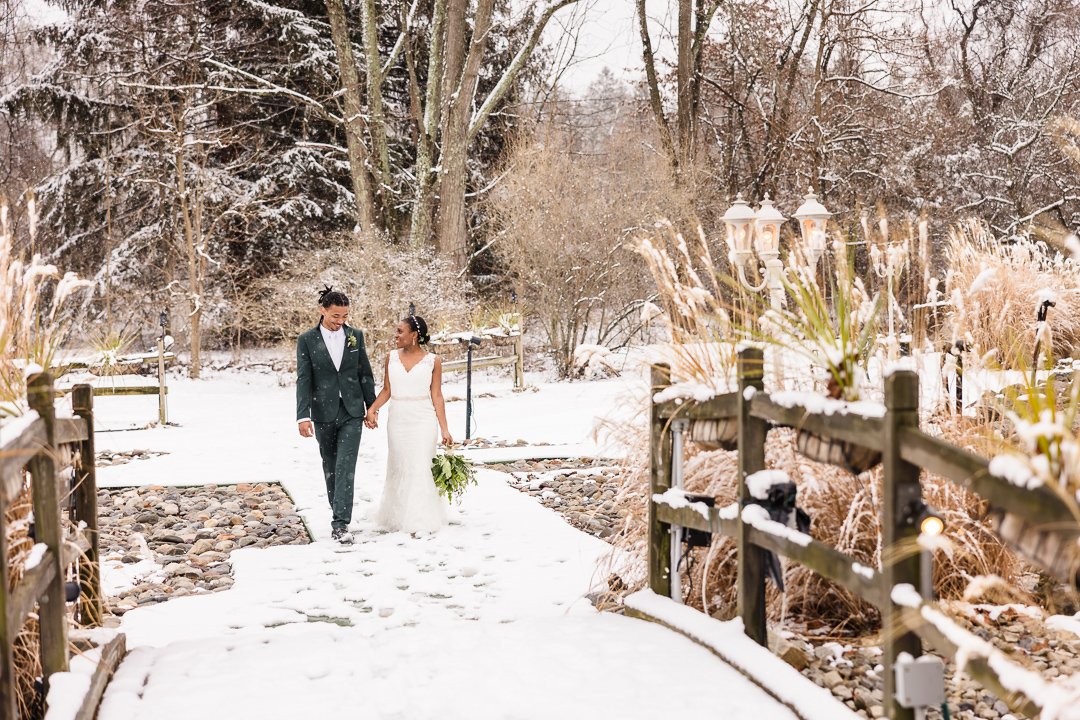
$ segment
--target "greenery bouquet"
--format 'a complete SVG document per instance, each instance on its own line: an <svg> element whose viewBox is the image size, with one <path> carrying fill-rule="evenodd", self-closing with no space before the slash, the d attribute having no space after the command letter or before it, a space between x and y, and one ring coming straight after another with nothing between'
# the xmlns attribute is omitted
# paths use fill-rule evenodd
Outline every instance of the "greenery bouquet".
<svg viewBox="0 0 1080 720"><path fill-rule="evenodd" d="M462 456L449 453L435 455L432 461L432 473L434 482L440 494L444 496L452 503L455 499L459 502L461 497L469 485L476 485L475 469L472 464Z"/></svg>

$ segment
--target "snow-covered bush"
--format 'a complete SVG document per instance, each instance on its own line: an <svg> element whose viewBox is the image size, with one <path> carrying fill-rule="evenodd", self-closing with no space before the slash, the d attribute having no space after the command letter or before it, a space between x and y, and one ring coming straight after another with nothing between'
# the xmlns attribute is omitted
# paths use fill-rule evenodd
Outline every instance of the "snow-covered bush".
<svg viewBox="0 0 1080 720"><path fill-rule="evenodd" d="M612 361L611 352L608 348L598 345L583 344L575 348L573 358L574 374L585 379L592 379L616 376L619 372Z"/></svg>

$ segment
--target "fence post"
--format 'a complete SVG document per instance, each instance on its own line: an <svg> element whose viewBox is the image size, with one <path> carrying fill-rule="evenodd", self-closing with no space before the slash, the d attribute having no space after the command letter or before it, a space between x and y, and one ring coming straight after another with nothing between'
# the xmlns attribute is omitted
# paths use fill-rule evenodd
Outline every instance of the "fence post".
<svg viewBox="0 0 1080 720"><path fill-rule="evenodd" d="M907 583L918 589L921 583L920 560L917 545L918 528L911 511L921 500L920 468L903 460L900 455L900 431L906 427L918 427L919 377L912 371L900 371L886 377L885 394L886 412L884 420L882 531L883 543L881 579L886 598L896 584ZM905 631L898 609L889 602L883 616L884 701L890 720L914 720L914 709L900 707L895 698L894 660L904 651L917 658L921 653L921 644L917 634Z"/></svg>
<svg viewBox="0 0 1080 720"><path fill-rule="evenodd" d="M158 359L158 377L159 387L158 391L159 407L159 422L162 427L167 426L166 383L166 379L164 355L164 337L159 337L157 341Z"/></svg>
<svg viewBox="0 0 1080 720"><path fill-rule="evenodd" d="M93 391L91 385L81 384L74 387L72 394L72 405L74 413L85 421L87 436L80 444L80 468L75 488L75 521L85 523L89 548L79 565L80 586L79 619L84 626L99 627L102 622L102 602L99 561L99 536L97 502L96 461L93 415Z"/></svg>
<svg viewBox="0 0 1080 720"><path fill-rule="evenodd" d="M28 384L28 401L30 408L36 411L46 425L46 444L29 463L32 482L32 495L37 541L45 544L48 548L53 566L53 577L39 601L40 647L43 674L47 692L49 675L68 670L68 652L62 533L55 456L55 416L52 378L47 372L32 376Z"/></svg>
<svg viewBox="0 0 1080 720"><path fill-rule="evenodd" d="M671 579L670 556L671 539L668 524L658 520L653 494L663 494L670 487L671 445L670 433L659 415L657 404L653 400L653 395L670 384L670 367L664 363L652 367L649 399L650 409L650 486L648 502L649 543L648 548L649 585L653 592L664 597L671 597Z"/></svg>
<svg viewBox="0 0 1080 720"><path fill-rule="evenodd" d="M739 393L737 398L739 411L738 422L738 501L741 508L750 497L746 484L747 476L765 468L765 442L768 429L768 422L750 415L751 403L747 389L753 387L755 392L763 390L763 351L759 348L745 348L739 351L738 364ZM738 519L737 543L738 551L737 579L738 597L738 612L743 621L745 633L762 646L767 646L766 598L765 593L765 551L748 541L748 527L742 521L740 512Z"/></svg>
<svg viewBox="0 0 1080 720"><path fill-rule="evenodd" d="M514 387L520 389L525 387L524 374L524 357L522 320L519 319L519 333L514 339L515 364L514 367Z"/></svg>
<svg viewBox="0 0 1080 720"><path fill-rule="evenodd" d="M10 626L8 621L9 583L7 563L8 551L7 544L6 507L0 507L0 718L17 718L16 709L16 693L14 671L13 645L20 628Z"/></svg>

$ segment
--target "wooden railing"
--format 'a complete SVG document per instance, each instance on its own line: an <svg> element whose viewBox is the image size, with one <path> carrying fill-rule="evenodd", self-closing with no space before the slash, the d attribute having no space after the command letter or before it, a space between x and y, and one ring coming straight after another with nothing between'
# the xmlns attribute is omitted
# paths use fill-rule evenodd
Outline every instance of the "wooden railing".
<svg viewBox="0 0 1080 720"><path fill-rule="evenodd" d="M80 625L91 627L101 626L102 618L93 419L93 390L87 384L73 387L72 404L75 418L56 418L52 380L48 374L38 374L28 384L29 422L20 423L17 437L3 436L0 454L0 686L0 718L17 720L13 643L36 605L40 640L40 657L46 693L51 675L68 670L69 644L65 577L69 569L77 567L78 597L74 612ZM33 511L32 540L45 546L38 563L26 569L18 583L9 591L7 510L23 492L25 472L29 472ZM99 689L88 694L81 717L91 717L107 678L123 653L123 636L104 648L92 686ZM61 504L65 504L76 536L64 538ZM74 478L64 467L69 464L74 468Z"/></svg>
<svg viewBox="0 0 1080 720"><path fill-rule="evenodd" d="M476 370L485 368L509 366L513 366L514 388L524 388L524 348L522 335L519 333L508 336L511 341L512 355L489 355L472 358L472 369ZM467 370L468 364L466 360L462 359L443 362L443 372L463 372ZM488 336L484 339L494 342L498 337Z"/></svg>
<svg viewBox="0 0 1080 720"><path fill-rule="evenodd" d="M918 416L918 376L910 371L898 371L886 378L884 414L880 417L816 411L795 403L779 403L764 391L762 350L748 347L738 353L739 390L702 402L669 401L651 404L651 481L648 555L649 585L656 594L672 596L671 558L672 528L689 528L728 536L737 540L737 607L748 636L766 646L765 550L798 562L837 583L880 609L883 621L884 702L890 719L913 720L914 710L902 707L895 701L893 668L900 652L920 656L923 643L941 655L954 656L961 640L968 660L965 671L1017 711L1033 717L1039 713L1038 694L1030 691L1043 682L1039 675L1025 671L940 613L933 602L918 600L921 590L917 524L912 512L922 501L920 475L923 469L970 490L1032 527L1071 533L1078 529L1077 519L1060 499L1047 488L1025 489L989 472L989 461L920 431ZM743 519L743 507L760 501L751 496L745 479L765 467L765 445L770 428L789 427L880 451L883 468L882 537L882 568L859 567L853 558L804 534L797 537ZM675 507L659 497L671 488L673 422L682 419L735 419L738 424L738 506L714 509L704 505ZM671 385L669 369L661 364L652 370L653 394ZM1015 678L1024 676L1028 694L1020 690ZM893 591L899 585L914 588L915 593Z"/></svg>

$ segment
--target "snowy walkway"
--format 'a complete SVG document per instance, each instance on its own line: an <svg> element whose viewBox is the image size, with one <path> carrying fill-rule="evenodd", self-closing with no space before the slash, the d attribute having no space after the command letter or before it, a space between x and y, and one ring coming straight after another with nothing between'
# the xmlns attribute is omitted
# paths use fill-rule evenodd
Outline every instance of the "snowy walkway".
<svg viewBox="0 0 1080 720"><path fill-rule="evenodd" d="M183 427L98 435L98 449L150 448L171 454L101 469L102 485L282 482L316 534L314 544L232 552L236 584L225 592L180 598L125 614L121 625L133 649L108 688L100 720L165 720L198 717L266 720L300 718L490 718L669 717L705 711L726 719L785 720L794 716L709 652L657 625L593 610L584 597L609 546L568 526L559 517L508 486L499 472L484 471L447 529L429 538L378 532L364 519L381 484L385 439L381 432L364 434L359 471L354 547L332 545L315 443L298 437L292 419L292 389L266 376L248 375L172 385L170 416ZM578 445L577 452L597 452L586 440L594 418L579 408L611 408L623 386L617 382L543 386L539 393L510 394L504 387L499 398L477 401L483 435ZM152 418L155 410L146 398L102 398L97 406L102 426ZM451 427L460 433L463 402L450 405Z"/></svg>

